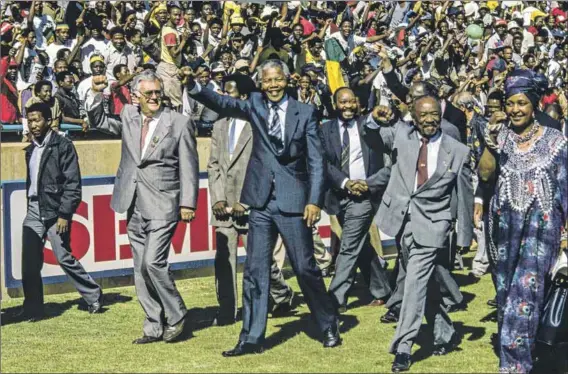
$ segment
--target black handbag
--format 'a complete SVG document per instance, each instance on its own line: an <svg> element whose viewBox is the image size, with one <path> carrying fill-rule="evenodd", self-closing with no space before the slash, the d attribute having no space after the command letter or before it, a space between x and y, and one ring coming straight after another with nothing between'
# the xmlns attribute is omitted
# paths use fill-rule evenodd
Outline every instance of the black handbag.
<svg viewBox="0 0 568 374"><path fill-rule="evenodd" d="M568 277L563 274L557 274L551 285L546 297L545 306L541 316L539 330L537 336L537 341L550 346L564 343L568 343Z"/></svg>

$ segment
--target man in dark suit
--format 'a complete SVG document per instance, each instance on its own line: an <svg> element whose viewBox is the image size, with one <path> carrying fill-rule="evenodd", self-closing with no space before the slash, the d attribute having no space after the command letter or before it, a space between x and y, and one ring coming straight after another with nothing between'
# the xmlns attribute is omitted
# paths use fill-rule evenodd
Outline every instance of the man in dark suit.
<svg viewBox="0 0 568 374"><path fill-rule="evenodd" d="M240 201L250 207L247 260L245 264L243 292L243 325L238 343L235 348L222 354L226 357L261 352L265 334L268 303L270 264L278 233L282 236L288 255L304 296L317 324L324 336L324 347L335 347L341 344L336 314L331 299L326 291L321 272L316 265L314 257L314 247L311 228L320 218L320 208L323 204L324 190L324 158L314 108L299 102L285 95L289 74L288 66L278 60L268 60L259 67L259 77L262 93L253 93L246 101L218 94L195 83L193 79L189 79L188 91L194 98L224 116L246 119L253 129L253 146Z"/></svg>
<svg viewBox="0 0 568 374"><path fill-rule="evenodd" d="M244 120L228 117L217 121L213 127L210 156L207 168L208 173L210 197L213 215L210 222L215 229L217 247L214 260L217 297L220 308L213 324L219 326L231 324L237 320L237 258L238 240L240 236L246 248L248 225L247 205L239 201L244 183L247 166L251 156L253 136L250 124ZM293 291L287 284L277 263L273 259L270 274L270 295L276 307L272 313L292 309ZM224 78L224 93L232 97L246 100L255 89L254 81L248 76L241 74L235 74Z"/></svg>
<svg viewBox="0 0 568 374"><path fill-rule="evenodd" d="M411 111L415 127L400 126L388 127L387 123L391 116L390 108L378 107L373 111L374 124L370 124L369 128L377 128L386 147L390 149L393 155L390 179L379 209L378 224L387 235L396 236L399 246L407 258L405 262L406 272L400 317L390 351L396 355L392 368L392 372L407 371L411 365L410 354L424 316L433 324L434 342L434 355L443 355L455 348L456 340L455 332L441 300L440 287L434 280L434 271L436 263L449 245L453 215L451 202L455 200L457 219L461 223L457 236L457 246L466 248L471 244L473 223L473 191L469 158L469 148L440 131L442 115L441 106L437 98L432 96L425 96L415 101Z"/></svg>
<svg viewBox="0 0 568 374"><path fill-rule="evenodd" d="M355 275L355 267L359 258L364 258L366 263L361 265L361 269L369 284L369 290L374 299L371 305L383 305L391 291L386 273L370 243L369 230L389 178L378 179L380 170L384 167L383 152L380 136L373 132L367 132L364 125L367 117L357 117L357 98L350 88L339 88L334 95L338 118L324 124L321 131L323 144L327 161L326 168L326 177L332 187L327 191L324 206L328 214L337 216L342 229L341 244L337 258L335 274L329 288L340 313L346 310L348 292L353 283Z"/></svg>

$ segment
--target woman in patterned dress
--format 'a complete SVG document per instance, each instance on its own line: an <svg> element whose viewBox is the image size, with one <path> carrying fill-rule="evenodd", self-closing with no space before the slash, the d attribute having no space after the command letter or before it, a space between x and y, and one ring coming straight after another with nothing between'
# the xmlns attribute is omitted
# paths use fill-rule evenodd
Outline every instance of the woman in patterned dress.
<svg viewBox="0 0 568 374"><path fill-rule="evenodd" d="M496 180L495 194L491 201L489 229L490 238L489 249L496 266L495 271L497 283L498 322L500 372L526 373L532 370L535 341L545 297L545 289L560 248L561 233L568 217L568 148L566 138L558 131L541 125L535 118L539 98L546 88L546 77L528 70L515 70L507 79L505 85L506 102L505 111L496 113L491 118L485 134L486 147L480 162L479 175L485 181Z"/></svg>

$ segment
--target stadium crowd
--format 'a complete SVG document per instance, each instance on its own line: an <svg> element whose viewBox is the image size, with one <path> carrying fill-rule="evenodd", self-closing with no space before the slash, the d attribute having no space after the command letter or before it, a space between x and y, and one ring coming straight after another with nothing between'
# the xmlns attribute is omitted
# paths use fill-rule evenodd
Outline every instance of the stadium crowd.
<svg viewBox="0 0 568 374"><path fill-rule="evenodd" d="M380 322L399 324L391 352L396 355L393 372L410 368L410 351L423 315L433 318L436 354L450 353L460 342L447 317L447 312L460 307L463 299L450 273L452 266L462 266L460 255L471 247L471 229L477 251L470 274L477 279L491 272L497 296L487 304L498 308L499 333L494 338L502 372L530 372L538 359L534 349L545 312L551 275L565 233L568 214L567 160L568 102L568 2L554 1L362 1L340 2L306 1L240 3L231 1L2 1L0 78L2 82L0 122L4 125L22 124L22 142L31 142L35 136L27 121L50 117L51 131L60 133L62 124L76 124L86 132L102 127L119 136L119 125L106 121L126 113L130 103L148 108L155 104L193 119L195 136L229 137L230 160L236 147L234 133L214 135L226 116L261 121L253 110L214 93L252 103L258 90L264 92L267 102L295 101L311 106L320 126L325 162L332 164L336 145L339 165L325 167L329 187L323 208L338 218L346 234L353 217L373 212L365 223L357 222L364 236L344 238L334 258L336 269L330 288L336 310L343 313L357 257L369 243L365 235L375 213L389 213L402 200L403 216L395 230L378 225L396 236L399 255L393 286L375 287L372 276L382 277L383 260L371 255L370 288L375 304L388 307ZM400 148L402 127L414 123L424 143L416 142L416 157L426 171L417 166L415 192L406 198L394 186L411 151ZM325 300L318 297L319 282L292 260L313 313L324 328L324 346L340 345L339 331L326 321ZM271 123L290 116L285 110L266 107L267 136L277 153L301 151L303 146L277 139ZM252 203L211 197L212 209L220 227L226 214L240 218ZM440 146L453 155L468 154L463 163L448 159L448 175L439 175L425 164L437 161ZM216 323L234 322L236 286L218 290L220 305L233 298ZM426 303L426 290L430 277L437 280L443 310L431 309L430 287ZM240 342L226 357L260 351L261 339ZM351 157L366 158L366 152L380 152L380 166L373 164L361 172ZM451 262L440 266L428 254L448 245ZM382 149L353 144L353 140L378 134ZM213 146L208 177L219 172L221 150ZM387 188L369 175L387 168L392 170ZM422 187L432 189L431 202L411 203ZM324 124L336 120L342 134L337 143ZM277 177L272 175L266 194L278 201ZM92 290L90 306L102 296L93 280L83 275ZM183 220L193 220L195 206L190 202L180 211ZM440 242L420 237L431 227L442 232ZM162 85L144 93L139 88L158 77ZM304 219L318 221L320 210L310 210L307 203ZM271 275L270 292L275 302L277 283L284 281ZM344 126L355 118L366 123L356 131ZM151 330L144 330L143 344L159 339ZM248 171L254 180L261 195L263 175ZM174 323L163 331L164 339L177 333ZM297 162L295 154L288 159L276 158L280 164ZM361 195L377 204L363 208ZM439 145L439 133L453 143ZM308 174L298 162L294 173ZM446 243L444 232L452 232L455 238ZM417 225L422 216L426 221L422 230ZM451 200L451 215L438 211L448 208ZM284 298L283 304L291 304L292 295ZM285 244L295 245L282 233ZM254 148L250 165L257 161ZM92 115L98 103L102 112ZM396 219L384 214L378 220ZM157 147L157 136L148 147ZM183 309L171 312L183 317ZM355 247L355 256L346 254Z"/></svg>

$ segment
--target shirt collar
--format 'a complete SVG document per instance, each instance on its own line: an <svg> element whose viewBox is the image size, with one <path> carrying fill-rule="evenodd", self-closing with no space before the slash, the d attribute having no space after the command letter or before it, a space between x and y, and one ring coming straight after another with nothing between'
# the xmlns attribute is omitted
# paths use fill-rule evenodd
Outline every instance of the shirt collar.
<svg viewBox="0 0 568 374"><path fill-rule="evenodd" d="M283 110L287 104L288 102L288 96L286 93L281 100L277 103L276 104L280 110ZM270 110L274 104L273 102L269 101L269 104Z"/></svg>
<svg viewBox="0 0 568 374"><path fill-rule="evenodd" d="M347 121L341 120L343 119L338 118L338 121L340 125L340 127L342 127L346 124L348 125L346 126L350 128L354 125L355 121L354 119Z"/></svg>
<svg viewBox="0 0 568 374"><path fill-rule="evenodd" d="M442 134L442 132L440 128L438 131L433 137L429 138L428 144L435 143L441 138ZM418 131L416 132L419 140L420 140L423 138Z"/></svg>
<svg viewBox="0 0 568 374"><path fill-rule="evenodd" d="M37 141L35 138L32 140L34 144L37 148L42 148L48 143L52 133L52 131L50 128L44 137L42 142L41 143L37 142Z"/></svg>
<svg viewBox="0 0 568 374"><path fill-rule="evenodd" d="M163 112L163 108L162 107L159 111L154 114L155 115L151 117L152 119L152 121L159 120ZM141 111L140 114L142 118L143 121L147 116L145 116Z"/></svg>

